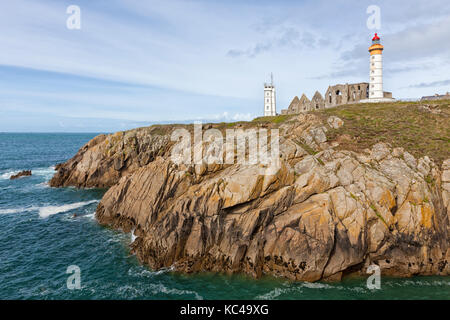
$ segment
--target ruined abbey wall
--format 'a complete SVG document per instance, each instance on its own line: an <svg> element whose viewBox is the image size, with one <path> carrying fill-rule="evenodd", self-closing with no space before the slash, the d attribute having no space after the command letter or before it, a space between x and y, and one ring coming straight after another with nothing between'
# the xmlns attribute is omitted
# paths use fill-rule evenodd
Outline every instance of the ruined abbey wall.
<svg viewBox="0 0 450 320"><path fill-rule="evenodd" d="M317 91L311 100L308 99L304 93L300 99L297 96L293 99L288 108L281 111L281 114L298 114L296 113L311 111L338 106L344 104L356 103L369 97L369 83L361 82L363 83L347 84L338 84L333 86L329 86L324 97ZM385 95L389 95L391 93L386 92Z"/></svg>

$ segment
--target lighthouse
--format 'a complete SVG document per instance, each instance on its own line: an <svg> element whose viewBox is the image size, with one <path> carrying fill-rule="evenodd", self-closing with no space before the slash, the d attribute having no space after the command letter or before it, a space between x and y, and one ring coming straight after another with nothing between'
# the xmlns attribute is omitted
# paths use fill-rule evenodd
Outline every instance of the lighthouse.
<svg viewBox="0 0 450 320"><path fill-rule="evenodd" d="M381 45L379 37L376 32L372 40L372 44L369 48L370 58L370 68L369 95L369 99L380 99L384 98L383 91L383 83L382 60L382 54L384 47Z"/></svg>
<svg viewBox="0 0 450 320"><path fill-rule="evenodd" d="M383 64L382 55L384 48L380 41L380 38L376 32L372 40L372 44L369 48L370 58L370 69L369 88L369 92L368 99L361 100L360 102L384 102L393 101L396 99L392 99L392 94L389 92L383 92Z"/></svg>
<svg viewBox="0 0 450 320"><path fill-rule="evenodd" d="M275 87L273 81L273 74L271 74L271 83L264 83L264 116L276 116L276 98Z"/></svg>

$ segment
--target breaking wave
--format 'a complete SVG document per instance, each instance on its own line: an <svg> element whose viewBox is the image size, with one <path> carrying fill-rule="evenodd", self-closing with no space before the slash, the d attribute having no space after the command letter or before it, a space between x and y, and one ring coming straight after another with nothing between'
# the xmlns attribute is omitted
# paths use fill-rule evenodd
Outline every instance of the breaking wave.
<svg viewBox="0 0 450 320"><path fill-rule="evenodd" d="M52 215L65 212L83 207L93 203L97 203L100 201L96 200L92 200L92 201L81 202L70 204L63 205L59 206L48 206L39 208L39 216L42 218L47 218Z"/></svg>
<svg viewBox="0 0 450 320"><path fill-rule="evenodd" d="M194 295L196 300L203 300L203 297L198 294L197 292L189 290L182 290L174 288L169 288L164 285L165 284L159 283L157 284L150 284L150 287L153 292L153 294L157 294L161 293L171 295Z"/></svg>
<svg viewBox="0 0 450 320"><path fill-rule="evenodd" d="M43 168L39 168L32 170L32 174L37 176L41 176L45 178L46 181L51 179L52 177L55 173L55 166L49 166L51 167Z"/></svg>
<svg viewBox="0 0 450 320"><path fill-rule="evenodd" d="M282 295L285 294L289 293L291 290L291 288L276 288L265 294L260 295L254 298L257 300L273 300Z"/></svg>
<svg viewBox="0 0 450 320"><path fill-rule="evenodd" d="M41 218L46 218L52 215L65 212L83 207L93 203L98 203L100 200L93 200L89 201L75 203L57 206L48 206L38 207L34 206L30 207L24 207L5 209L0 209L0 214L12 214L23 213L33 211L38 211ZM94 214L92 214L92 218L94 218ZM87 216L91 217L90 215Z"/></svg>
<svg viewBox="0 0 450 320"><path fill-rule="evenodd" d="M0 174L0 180L9 180L11 176L19 173L21 171L17 170L15 171L10 171Z"/></svg>
<svg viewBox="0 0 450 320"><path fill-rule="evenodd" d="M49 166L51 167L39 168L31 169L32 173L33 174L31 175L44 177L47 181L48 180L52 177L55 172L55 166ZM12 176L21 172L23 170L10 170L0 174L0 180L9 180Z"/></svg>
<svg viewBox="0 0 450 320"><path fill-rule="evenodd" d="M0 214L13 214L26 212L38 210L40 208L36 207L22 207L20 208L4 209L0 209Z"/></svg>

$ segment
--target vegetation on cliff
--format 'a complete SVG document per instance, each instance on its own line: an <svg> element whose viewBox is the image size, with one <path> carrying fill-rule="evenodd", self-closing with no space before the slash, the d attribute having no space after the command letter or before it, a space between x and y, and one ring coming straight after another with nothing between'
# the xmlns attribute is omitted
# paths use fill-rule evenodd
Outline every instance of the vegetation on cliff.
<svg viewBox="0 0 450 320"><path fill-rule="evenodd" d="M327 134L329 139L333 140L347 134L347 139L339 139L341 149L360 151L370 147L379 142L385 142L390 144L394 147L402 147L416 157L428 156L440 164L446 159L450 158L450 99L440 101L403 102L389 103L347 105L318 111L324 120L331 115L337 116L343 120L345 125L338 129L330 130Z"/></svg>

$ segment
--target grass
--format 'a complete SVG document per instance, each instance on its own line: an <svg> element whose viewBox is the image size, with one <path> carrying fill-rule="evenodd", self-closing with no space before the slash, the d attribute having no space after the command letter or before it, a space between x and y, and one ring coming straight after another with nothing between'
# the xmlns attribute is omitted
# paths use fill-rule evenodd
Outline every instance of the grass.
<svg viewBox="0 0 450 320"><path fill-rule="evenodd" d="M340 148L358 151L368 148L379 142L389 143L394 147L402 147L416 157L427 155L441 165L443 160L450 158L450 100L428 102L402 102L346 105L315 112L325 121L330 116L334 115L344 120L344 126L338 129L332 129L327 132L327 136L330 141L336 140L343 135L348 135L352 138L340 141ZM423 111L418 107L425 104L434 106L442 110L439 114Z"/></svg>
<svg viewBox="0 0 450 320"><path fill-rule="evenodd" d="M279 124L284 122L294 116L295 115L278 115L276 116L271 116L259 117L252 120L252 122L263 123L270 123Z"/></svg>
<svg viewBox="0 0 450 320"><path fill-rule="evenodd" d="M440 101L404 102L343 105L333 108L310 112L320 117L325 124L328 117L334 115L344 120L344 126L338 129L329 129L326 134L329 141L338 140L340 144L339 148L348 150L361 151L379 142L385 142L390 144L394 147L402 147L417 158L427 155L440 165L444 159L450 159L450 100ZM251 121L245 121L204 124L204 126L218 129L224 134L226 129L235 128L245 129L253 128L257 125L262 125L267 128L275 128L297 115L279 115L267 117L258 117ZM185 128L191 132L193 128L192 124L174 124L170 125L155 125L142 129L149 130L153 134L162 135L169 134L175 128ZM420 110L419 105L430 105L438 108L442 111L438 114ZM304 144L301 146L311 155L318 153Z"/></svg>
<svg viewBox="0 0 450 320"><path fill-rule="evenodd" d="M305 143L304 143L299 140L296 140L298 141L294 141L303 148L308 154L312 155L316 155L318 152L316 151Z"/></svg>
<svg viewBox="0 0 450 320"><path fill-rule="evenodd" d="M255 128L255 125L267 125L268 128L275 128L279 125L286 121L295 116L296 115L280 115L276 116L260 117L254 119L251 121L222 122L218 123L203 123L203 128L211 128L220 130L224 135L226 129L240 129L247 130L245 129ZM141 129L149 130L150 134L162 135L166 135L171 133L174 128L182 128L186 129L191 132L193 131L193 124L156 124L149 127L138 128L138 130Z"/></svg>
<svg viewBox="0 0 450 320"><path fill-rule="evenodd" d="M373 204L370 204L370 208L374 211L376 215L386 226L387 228L388 226L388 225L384 219Z"/></svg>

